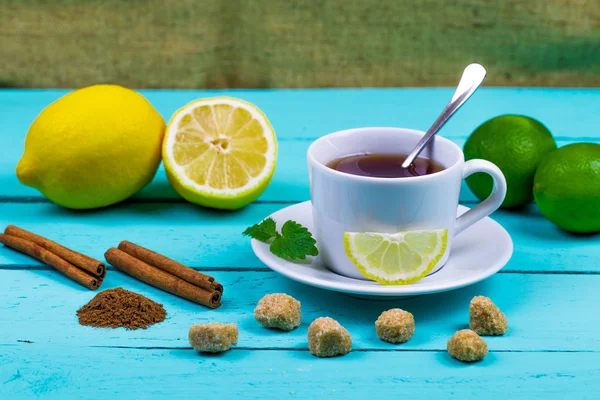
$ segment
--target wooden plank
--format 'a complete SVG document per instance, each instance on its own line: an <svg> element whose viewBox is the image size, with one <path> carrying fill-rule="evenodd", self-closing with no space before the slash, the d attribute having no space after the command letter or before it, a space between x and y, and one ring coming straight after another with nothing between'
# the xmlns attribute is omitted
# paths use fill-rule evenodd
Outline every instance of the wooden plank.
<svg viewBox="0 0 600 400"><path fill-rule="evenodd" d="M280 141L295 139L313 139L334 131L365 126L395 126L424 130L428 129L452 95L454 89L444 88L391 88L387 89L313 89L291 90L230 90L192 91L176 90L140 90L167 121L176 110L191 101L198 98L224 95L238 97L254 103L262 109L273 124ZM466 138L478 125L495 116L507 113L527 115L540 120L559 138L600 138L596 113L600 98L599 89L501 88L481 88L464 107L444 128L441 135L451 138ZM11 147L21 150L23 139L30 125L42 109L68 92L68 90L27 90L5 89L0 91L0 119L3 123L0 129L3 145L8 139Z"/></svg>
<svg viewBox="0 0 600 400"><path fill-rule="evenodd" d="M292 140L279 143L279 151L278 164L272 182L258 200L262 202L298 202L308 200L310 196L306 158L306 152L311 142L303 140ZM7 152L4 161L0 161L0 202L44 202L49 201L37 190L19 183L15 173L15 168L21 151ZM162 163L153 181L145 188L130 200L137 202L163 200L179 202L185 202L168 182ZM463 183L460 198L462 203L472 204L478 201L464 181ZM455 142L462 147L465 141L464 139L456 139ZM559 141L558 145L563 146L574 141Z"/></svg>
<svg viewBox="0 0 600 400"><path fill-rule="evenodd" d="M3 45L0 49L0 59L5 60L0 73L3 86L48 87L71 87L97 82L120 82L133 87L294 87L452 85L465 64L473 59L490 67L488 81L494 85L597 86L599 73L596 32L600 19L600 7L596 1L533 0L515 1L456 0L441 2L434 0L381 0L375 5L362 1L329 0L324 2L304 0L274 2L269 0L215 2L208 0L163 0L146 7L142 2L65 0L46 1L30 0L26 2L4 1L1 19Z"/></svg>
<svg viewBox="0 0 600 400"><path fill-rule="evenodd" d="M264 194L260 197L259 201L275 201L294 202L307 200L309 196L307 164L305 154L311 141L297 140L280 142L279 147L279 160L274 178ZM8 147L4 149L0 148L0 155L4 155L0 160L0 202L43 202L47 201L38 190L21 184L16 177L15 169L23 150L12 147ZM167 179L163 165L161 164L154 180L144 189L134 197L134 201L155 200L164 200L186 202L177 193L170 184ZM466 191L465 198L473 199L473 195Z"/></svg>
<svg viewBox="0 0 600 400"><path fill-rule="evenodd" d="M280 142L279 147L279 159L275 174L269 186L257 201L262 202L283 202L292 203L308 200L310 196L306 157L306 152L311 142L300 140ZM9 202L49 202L37 189L22 185L17 178L14 169L18 159L13 152L8 154L4 161L4 165L0 165L0 203ZM134 202L155 201L186 202L173 188L168 181L163 165L161 164L153 181L130 200ZM463 203L473 203L478 201L464 182L460 198ZM6 160L16 158L10 163Z"/></svg>
<svg viewBox="0 0 600 400"><path fill-rule="evenodd" d="M258 200L260 202L299 202L309 200L310 194L306 157L306 153L312 141L304 140L292 140L279 143L279 155L275 174L270 184ZM185 202L172 187L168 181L162 163L154 180L131 200L136 202L164 200ZM5 199L11 201L41 201L44 199L38 191L20 184L16 179L13 170L7 175L0 169L0 182L5 181L6 192L12 194ZM464 180L461 189L460 202L471 207L480 201L470 190ZM462 148L467 139L457 138L452 140ZM561 147L577 140L561 140L556 143ZM28 199L18 199L23 193ZM0 194L0 204L3 198Z"/></svg>
<svg viewBox="0 0 600 400"><path fill-rule="evenodd" d="M426 130L452 93L447 89L363 89L355 90L208 91L142 91L166 119L180 106L195 98L224 94L240 97L256 103L267 113L276 128L280 142L279 161L273 182L259 200L266 201L304 201L309 196L305 154L310 142L321 135L337 130L360 126L403 126ZM539 118L553 131L561 146L575 141L600 140L600 131L589 128L596 126L595 108L600 100L600 90L483 89L441 132L462 146L468 135L482 122L495 115L503 113L518 112ZM0 90L0 159L0 200L42 201L43 197L38 191L20 184L16 178L15 169L22 154L25 136L30 124L45 106L67 92L57 90ZM168 183L162 165L155 180L136 197L139 199L181 199ZM476 199L465 186L460 200L470 203ZM563 104L571 104L567 109Z"/></svg>
<svg viewBox="0 0 600 400"><path fill-rule="evenodd" d="M500 274L473 286L450 292L399 300L381 301L360 299L303 285L281 277L273 272L243 271L215 271L211 273L225 286L222 308L210 310L146 285L116 271L110 271L101 289L122 287L142 294L163 304L167 312L167 320L146 330L102 329L79 326L75 312L96 294L78 286L56 272L19 270L0 272L0 345L14 345L22 341L31 341L38 345L96 346L189 348L187 333L191 324L211 322L235 322L240 328L239 347L253 349L307 349L307 327L316 317L329 316L336 319L350 331L355 349L388 350L445 350L447 341L456 330L467 327L469 302L474 295L486 295L493 299L506 314L509 322L509 331L506 336L486 338L490 349L496 351L600 351L600 339L597 334L599 320L584 317L600 303L600 276L525 274ZM302 324L295 331L284 333L265 329L254 320L253 311L259 299L267 293L286 292L302 302ZM397 307L405 309L415 314L416 332L412 340L402 345L385 344L375 335L374 322L382 311Z"/></svg>
<svg viewBox="0 0 600 400"><path fill-rule="evenodd" d="M201 356L190 350L91 348L22 344L18 346L3 347L0 356L0 379L3 395L10 399L37 397L47 399L84 398L157 398L184 399L195 398L207 392L214 399L353 398L370 398L439 399L456 398L460 399L497 398L526 399L536 398L563 399L567 390L571 398L592 398L599 389L597 377L600 372L600 353L492 353L480 363L467 365L454 360L443 352L353 352L341 358L317 359L305 351L256 351L236 350L217 356Z"/></svg>
<svg viewBox="0 0 600 400"><path fill-rule="evenodd" d="M49 203L35 203L27 204L5 203L0 206L0 229L11 223L33 231L95 258L102 259L105 250L126 239L155 250L196 268L255 268L264 266L252 253L249 240L241 235L245 229L286 205L282 204L254 204L237 212L217 212L200 208L186 203L130 203L91 212L75 212L66 210ZM543 217L535 206L531 205L518 211L497 211L492 217L506 228L512 237L515 245L514 255L503 271L535 271L600 273L600 254L597 235L577 236L566 233L553 225ZM29 266L40 266L35 260L0 246L0 267Z"/></svg>

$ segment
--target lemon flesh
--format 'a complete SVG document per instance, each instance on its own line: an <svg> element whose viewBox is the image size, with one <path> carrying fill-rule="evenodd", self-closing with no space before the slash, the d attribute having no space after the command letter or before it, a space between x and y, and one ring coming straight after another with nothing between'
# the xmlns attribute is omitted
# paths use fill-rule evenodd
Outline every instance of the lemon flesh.
<svg viewBox="0 0 600 400"><path fill-rule="evenodd" d="M160 162L165 123L161 116L142 95L132 90L116 85L96 85L76 90L60 98L45 108L34 121L27 134L24 153L16 169L18 179L24 184L38 189L51 201L65 207L75 209L89 209L107 206L124 200L139 191L153 179Z"/></svg>
<svg viewBox="0 0 600 400"><path fill-rule="evenodd" d="M428 230L405 232L401 232L393 234L367 232L363 233L344 232L344 243L346 254L358 269L362 275L379 283L389 285L403 285L417 282L429 274L442 258L447 248L448 238L448 232L446 228L439 230Z"/></svg>
<svg viewBox="0 0 600 400"><path fill-rule="evenodd" d="M217 97L197 100L178 110L173 116L167 127L163 148L163 159L169 180L180 195L189 201L204 206L221 209L238 209L250 203L260 196L269 184L275 170L277 153L277 143L274 130L265 115L253 104L238 99L226 97Z"/></svg>

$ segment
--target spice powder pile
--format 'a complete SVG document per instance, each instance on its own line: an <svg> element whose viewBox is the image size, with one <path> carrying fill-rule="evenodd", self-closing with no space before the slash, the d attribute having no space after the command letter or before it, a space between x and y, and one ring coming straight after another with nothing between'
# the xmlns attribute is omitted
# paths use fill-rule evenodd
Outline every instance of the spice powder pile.
<svg viewBox="0 0 600 400"><path fill-rule="evenodd" d="M166 312L162 305L151 300L139 294L120 288L101 291L87 304L77 311L80 324L98 327L109 327L113 328L124 327L132 330L140 328L144 329L152 325L163 321L166 316Z"/></svg>

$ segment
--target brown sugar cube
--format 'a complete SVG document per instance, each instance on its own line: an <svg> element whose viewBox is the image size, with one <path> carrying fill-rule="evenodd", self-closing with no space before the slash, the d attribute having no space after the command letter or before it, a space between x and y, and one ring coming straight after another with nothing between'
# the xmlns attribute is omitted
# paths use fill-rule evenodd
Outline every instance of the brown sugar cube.
<svg viewBox="0 0 600 400"><path fill-rule="evenodd" d="M375 322L376 332L379 338L384 341L392 343L403 343L410 340L415 331L415 324L413 315L411 313L398 308L394 308L383 312Z"/></svg>
<svg viewBox="0 0 600 400"><path fill-rule="evenodd" d="M192 326L189 331L189 339L190 343L196 351L212 353L223 352L230 349L232 345L236 345L238 340L238 329L236 325L232 323L227 324L217 323L209 323L205 324L197 324Z"/></svg>
<svg viewBox="0 0 600 400"><path fill-rule="evenodd" d="M289 295L282 293L266 294L259 302L254 311L254 316L257 321L265 327L277 329L285 331L291 331L300 325L301 319L301 303Z"/></svg>
<svg viewBox="0 0 600 400"><path fill-rule="evenodd" d="M350 352L352 348L352 341L348 331L335 320L328 317L322 317L314 320L309 327L308 332L308 342L310 353L318 357L332 357L340 355L344 355Z"/></svg>
<svg viewBox="0 0 600 400"><path fill-rule="evenodd" d="M456 332L448 342L447 349L450 355L456 359L466 362L472 362L482 360L488 353L488 348L486 342L481 337L471 330L467 329L463 329Z"/></svg>
<svg viewBox="0 0 600 400"><path fill-rule="evenodd" d="M484 336L502 335L506 333L508 328L507 324L507 320L505 316L500 310L489 298L482 296L475 296L470 303L470 328L479 335Z"/></svg>

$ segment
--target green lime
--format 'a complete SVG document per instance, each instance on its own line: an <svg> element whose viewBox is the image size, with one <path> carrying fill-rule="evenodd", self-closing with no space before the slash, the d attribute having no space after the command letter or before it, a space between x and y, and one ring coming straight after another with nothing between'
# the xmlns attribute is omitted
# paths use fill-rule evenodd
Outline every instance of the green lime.
<svg viewBox="0 0 600 400"><path fill-rule="evenodd" d="M556 144L550 132L543 124L536 120L525 116L515 115L503 115L491 119L476 128L464 145L465 160L476 159L484 159L490 161L500 168L506 178L507 186L507 193L502 208L508 208L530 203L533 199L532 189L535 171L542 158L549 152L556 149ZM478 198L482 200L488 197L492 190L493 182L490 176L479 172L466 179L469 187Z"/></svg>
<svg viewBox="0 0 600 400"><path fill-rule="evenodd" d="M539 166L535 174L533 191L536 202L542 214L552 222L565 230L577 233L585 233L600 232L600 145L591 143L578 143L565 146L545 156Z"/></svg>

